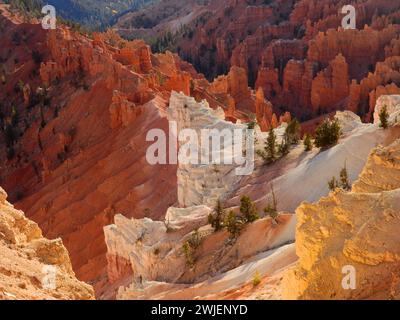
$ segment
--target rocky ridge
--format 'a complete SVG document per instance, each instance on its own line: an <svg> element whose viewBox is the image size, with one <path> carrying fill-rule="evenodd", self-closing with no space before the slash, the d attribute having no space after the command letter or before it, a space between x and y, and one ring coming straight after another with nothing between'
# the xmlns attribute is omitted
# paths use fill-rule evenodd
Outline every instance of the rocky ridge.
<svg viewBox="0 0 400 320"><path fill-rule="evenodd" d="M7 195L4 190L0 188L0 252L1 256L0 263L0 300L15 300L27 299L40 300L52 300L57 299L68 300L72 299L83 300L94 298L94 292L92 287L76 279L67 251L63 244L61 239L49 240L43 237L40 229L37 224L26 218L23 212L15 209L11 204L6 201ZM54 269L54 277L49 274Z"/></svg>
<svg viewBox="0 0 400 320"><path fill-rule="evenodd" d="M337 190L313 204L303 203L296 211L298 222L296 232L296 250L299 260L284 276L283 285L283 297L289 299L399 299L399 267L398 228L400 221L400 139L387 146L379 146L373 149L363 170L349 192ZM392 97L386 96L378 100L377 111L389 102L394 116L400 112L399 96ZM343 280L350 269L354 278L354 287L348 289L349 280ZM398 127L399 123L393 117L391 124Z"/></svg>

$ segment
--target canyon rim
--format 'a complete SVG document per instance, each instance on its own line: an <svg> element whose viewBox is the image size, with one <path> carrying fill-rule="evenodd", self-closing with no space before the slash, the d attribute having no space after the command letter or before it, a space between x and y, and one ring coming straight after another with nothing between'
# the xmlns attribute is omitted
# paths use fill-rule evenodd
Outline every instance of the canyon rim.
<svg viewBox="0 0 400 320"><path fill-rule="evenodd" d="M162 305L161 300L361 300L368 299L391 300L400 298L400 72L400 1L384 0L177 0L75 1L0 0L0 300L155 300L158 304L154 312L184 317L189 308ZM218 304L212 312L242 312L234 305L220 309Z"/></svg>

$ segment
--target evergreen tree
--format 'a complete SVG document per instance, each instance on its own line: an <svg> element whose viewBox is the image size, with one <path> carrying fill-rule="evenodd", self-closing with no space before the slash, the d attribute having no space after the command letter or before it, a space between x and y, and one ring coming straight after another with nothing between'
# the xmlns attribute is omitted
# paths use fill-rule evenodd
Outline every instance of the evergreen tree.
<svg viewBox="0 0 400 320"><path fill-rule="evenodd" d="M307 133L306 135L305 133L304 140L304 147L306 152L311 151L313 148L312 140L311 139L311 135Z"/></svg>
<svg viewBox="0 0 400 320"><path fill-rule="evenodd" d="M241 199L240 211L243 215L246 224L247 223L251 223L259 219L259 216L255 205L252 201L248 196L243 196Z"/></svg>
<svg viewBox="0 0 400 320"><path fill-rule="evenodd" d="M348 174L346 166L346 164L342 170L341 169L340 176L340 187L344 190L349 191L351 189L351 185L348 178Z"/></svg>
<svg viewBox="0 0 400 320"><path fill-rule="evenodd" d="M271 185L272 201L272 203L268 203L267 207L264 208L264 213L269 216L274 220L276 221L276 220L278 216L277 205L277 201L275 193L273 187L272 183Z"/></svg>
<svg viewBox="0 0 400 320"><path fill-rule="evenodd" d="M214 229L215 232L222 230L224 226L223 224L225 216L225 212L222 205L221 201L218 199L215 207L213 213L208 216L208 221Z"/></svg>
<svg viewBox="0 0 400 320"><path fill-rule="evenodd" d="M387 107L385 104L379 113L380 123L380 127L384 128L382 129L387 129L389 125L388 118L389 120L389 113L387 111Z"/></svg>
<svg viewBox="0 0 400 320"><path fill-rule="evenodd" d="M265 147L266 157L266 161L269 163L274 162L276 158L276 136L273 128L271 128L268 135L267 142Z"/></svg>
<svg viewBox="0 0 400 320"><path fill-rule="evenodd" d="M337 143L340 137L341 131L341 129L339 123L337 119L333 120L326 120L316 129L315 146L321 148L325 148L333 145Z"/></svg>
<svg viewBox="0 0 400 320"><path fill-rule="evenodd" d="M282 140L281 144L279 146L278 150L280 155L283 156L287 155L289 152L289 145L286 140Z"/></svg>
<svg viewBox="0 0 400 320"><path fill-rule="evenodd" d="M297 144L300 139L300 133L301 127L300 122L296 119L292 119L286 128L285 133L285 141L288 145Z"/></svg>
<svg viewBox="0 0 400 320"><path fill-rule="evenodd" d="M339 184L335 177L332 177L332 178L328 183L329 190L332 191L337 190L335 189L339 188Z"/></svg>
<svg viewBox="0 0 400 320"><path fill-rule="evenodd" d="M233 238L237 238L242 228L242 224L243 222L241 218L236 215L233 211L230 211L228 215L225 218L224 224L228 232L230 233L232 239Z"/></svg>

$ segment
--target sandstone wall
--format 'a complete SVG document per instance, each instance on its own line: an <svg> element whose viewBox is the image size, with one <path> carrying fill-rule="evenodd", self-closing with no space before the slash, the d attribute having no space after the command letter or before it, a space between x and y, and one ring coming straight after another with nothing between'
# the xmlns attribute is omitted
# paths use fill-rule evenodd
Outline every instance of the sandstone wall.
<svg viewBox="0 0 400 320"><path fill-rule="evenodd" d="M30 299L28 300L57 299L67 300L72 299L84 300L94 298L94 293L92 287L76 279L67 251L63 244L61 239L49 240L43 237L40 229L37 224L26 218L23 212L15 209L11 204L6 201L7 195L0 187L0 299L13 300ZM45 280L51 267L55 272L54 283Z"/></svg>

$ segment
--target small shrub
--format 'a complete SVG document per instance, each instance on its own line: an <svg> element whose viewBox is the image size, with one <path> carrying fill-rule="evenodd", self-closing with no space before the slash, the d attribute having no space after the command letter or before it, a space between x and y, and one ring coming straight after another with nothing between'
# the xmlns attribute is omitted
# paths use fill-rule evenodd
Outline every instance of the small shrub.
<svg viewBox="0 0 400 320"><path fill-rule="evenodd" d="M332 178L328 183L328 187L330 191L333 191L337 189L338 187L339 189L339 184L336 178L337 177L332 177Z"/></svg>
<svg viewBox="0 0 400 320"><path fill-rule="evenodd" d="M194 249L197 249L201 244L201 240L202 240L198 231L199 230L195 230L191 235L189 239L188 240L189 245Z"/></svg>
<svg viewBox="0 0 400 320"><path fill-rule="evenodd" d="M340 177L338 180L336 177L332 177L332 178L328 183L328 187L330 191L333 191L339 188L340 188L346 191L350 191L351 189L351 184L349 180L346 165L341 169L340 173Z"/></svg>
<svg viewBox="0 0 400 320"><path fill-rule="evenodd" d="M32 58L35 64L39 65L43 60L43 58L40 52L36 50L33 50L31 56L32 54Z"/></svg>
<svg viewBox="0 0 400 320"><path fill-rule="evenodd" d="M7 159L9 160L13 159L15 155L15 151L13 147L11 146L12 147L8 147L7 150Z"/></svg>
<svg viewBox="0 0 400 320"><path fill-rule="evenodd" d="M189 243L187 242L185 242L183 246L183 251L184 253L187 266L191 268L194 267L194 262L193 251Z"/></svg>
<svg viewBox="0 0 400 320"><path fill-rule="evenodd" d="M261 277L258 271L256 271L253 277L253 278L252 282L254 287L258 286L261 282Z"/></svg>

